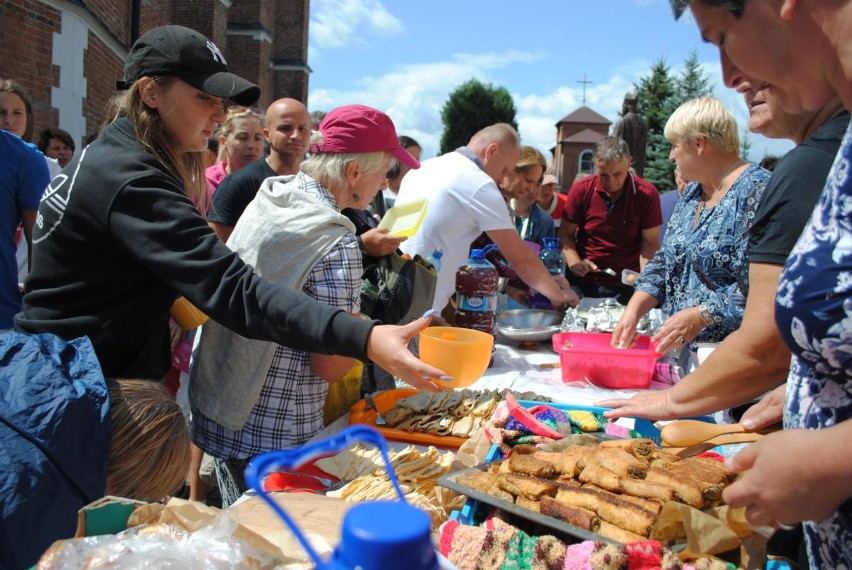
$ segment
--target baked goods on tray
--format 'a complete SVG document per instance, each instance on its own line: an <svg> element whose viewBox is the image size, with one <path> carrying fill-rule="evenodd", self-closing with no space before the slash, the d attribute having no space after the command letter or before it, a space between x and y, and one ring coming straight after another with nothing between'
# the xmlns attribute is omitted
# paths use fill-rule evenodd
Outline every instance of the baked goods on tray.
<svg viewBox="0 0 852 570"><path fill-rule="evenodd" d="M734 475L722 462L702 457L679 458L660 449L649 439L605 440L595 446L571 445L558 452L548 452L524 445L513 448L508 457L488 465L488 469L458 480L458 484L485 494L512 501L518 506L551 516L570 524L622 542L647 539L665 503L672 500L700 509L720 504L722 491Z"/></svg>

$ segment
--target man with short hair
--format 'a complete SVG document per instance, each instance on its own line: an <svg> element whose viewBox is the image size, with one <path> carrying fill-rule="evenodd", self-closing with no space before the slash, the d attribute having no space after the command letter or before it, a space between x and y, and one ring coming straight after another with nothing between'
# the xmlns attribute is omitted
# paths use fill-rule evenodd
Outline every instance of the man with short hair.
<svg viewBox="0 0 852 570"><path fill-rule="evenodd" d="M524 282L547 297L556 306L575 305L580 301L564 279L554 280L542 263L520 237L510 217L508 208L497 186L514 168L520 156L520 142L518 132L509 124L499 123L487 127L474 134L467 145L441 156L423 162L420 169L410 171L402 182L396 205L428 198L429 205L419 231L399 246L406 254L426 256L437 250L444 250L432 309L441 312L454 292L456 271L468 259L471 243L484 231L498 247L502 254Z"/></svg>
<svg viewBox="0 0 852 570"><path fill-rule="evenodd" d="M599 140L594 151L595 173L576 182L569 191L559 233L564 258L575 287L588 297L615 297L621 304L626 304L633 292L632 288L621 283L621 270L641 271L660 246L660 228L662 221L659 193L653 184L630 172L631 155L626 142L614 135ZM605 273L605 269L612 270L616 275Z"/></svg>
<svg viewBox="0 0 852 570"><path fill-rule="evenodd" d="M233 229L246 207L254 198L263 181L267 178L282 175L294 175L298 173L300 165L307 151L311 133L311 124L307 109L301 102L287 97L274 101L268 108L265 117L264 136L269 146L269 155L253 162L223 179L213 196L208 222L216 234L223 242L227 241Z"/></svg>
<svg viewBox="0 0 852 570"><path fill-rule="evenodd" d="M560 227L562 219L562 215L567 201L567 196L557 191L557 187L558 181L555 175L546 172L543 177L536 203L547 213L551 215L556 229Z"/></svg>

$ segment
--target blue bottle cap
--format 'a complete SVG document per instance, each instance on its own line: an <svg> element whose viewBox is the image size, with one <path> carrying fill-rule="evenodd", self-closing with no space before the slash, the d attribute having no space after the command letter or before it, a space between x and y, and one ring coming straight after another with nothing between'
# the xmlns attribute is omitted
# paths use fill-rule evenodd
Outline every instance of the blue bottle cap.
<svg viewBox="0 0 852 570"><path fill-rule="evenodd" d="M410 505L400 502L378 501L358 504L349 510L344 517L341 541L330 562L333 569L389 570L405 569L414 570L438 570L438 561L430 535L430 519L424 512Z"/></svg>

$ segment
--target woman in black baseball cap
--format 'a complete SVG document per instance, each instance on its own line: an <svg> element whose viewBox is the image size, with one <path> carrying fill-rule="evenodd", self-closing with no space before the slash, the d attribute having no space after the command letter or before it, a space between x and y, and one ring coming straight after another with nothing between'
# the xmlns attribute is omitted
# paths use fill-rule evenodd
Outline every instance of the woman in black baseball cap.
<svg viewBox="0 0 852 570"><path fill-rule="evenodd" d="M106 376L162 379L170 365L169 309L178 296L185 297L215 321L245 337L274 342L300 350L369 359L418 388L435 391L440 388L427 379L442 376L441 371L418 360L407 349L408 341L429 322L422 318L405 327L378 326L261 279L213 234L191 200L204 201L206 192L203 157L210 136L223 119L226 100L249 106L259 97L259 88L229 72L223 54L210 40L194 30L170 25L148 31L132 46L119 87L126 90L112 122L51 185L42 201L34 234L33 266L27 283L22 312L16 316L16 330L26 333L52 333L66 339L89 336Z"/></svg>

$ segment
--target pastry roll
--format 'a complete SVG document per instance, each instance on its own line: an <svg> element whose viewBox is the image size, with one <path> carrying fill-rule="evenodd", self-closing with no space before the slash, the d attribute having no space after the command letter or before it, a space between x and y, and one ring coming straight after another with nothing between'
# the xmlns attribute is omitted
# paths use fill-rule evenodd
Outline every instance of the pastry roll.
<svg viewBox="0 0 852 570"><path fill-rule="evenodd" d="M600 448L587 458L587 460L621 477L629 477L637 479L644 479L647 473L649 467L646 461L638 459L635 456L621 448Z"/></svg>
<svg viewBox="0 0 852 570"><path fill-rule="evenodd" d="M458 481L458 483L465 486L485 494L489 495L512 502L514 501L514 497L510 494L499 487L498 482L498 476L484 472L480 472Z"/></svg>
<svg viewBox="0 0 852 570"><path fill-rule="evenodd" d="M589 464L579 473L578 480L584 483L590 483L609 491L620 491L621 487L618 475L595 464Z"/></svg>
<svg viewBox="0 0 852 570"><path fill-rule="evenodd" d="M634 504L651 512L658 516L662 509L662 503L655 500L637 497L621 493L621 494L608 491L604 489L591 484L583 485L583 488L596 490L630 503Z"/></svg>
<svg viewBox="0 0 852 570"><path fill-rule="evenodd" d="M511 454L508 460L510 470L514 472L530 475L535 477L550 478L556 476L556 471L551 463L537 459L533 455L517 454Z"/></svg>
<svg viewBox="0 0 852 570"><path fill-rule="evenodd" d="M613 540L624 543L647 541L647 537L628 531L605 521L601 521L600 527L596 532L601 535Z"/></svg>
<svg viewBox="0 0 852 570"><path fill-rule="evenodd" d="M533 511L537 512L541 512L540 507L540 501L526 498L522 495L518 495L515 499L515 504L520 507ZM551 498L549 497L543 497L546 498Z"/></svg>
<svg viewBox="0 0 852 570"><path fill-rule="evenodd" d="M589 510L577 507L573 507L559 502L551 497L546 496L541 498L540 507L540 512L577 527L596 532L599 528L601 524L600 518L593 512Z"/></svg>
<svg viewBox="0 0 852 570"><path fill-rule="evenodd" d="M702 482L719 485L727 483L727 476L723 470L717 469L700 462L693 461L692 457L676 463L666 465L665 469L691 479Z"/></svg>
<svg viewBox="0 0 852 570"><path fill-rule="evenodd" d="M649 471L646 480L654 482L665 483L674 489L676 499L690 506L700 509L704 508L705 500L702 490L698 483L683 476L658 467L652 467Z"/></svg>
<svg viewBox="0 0 852 570"><path fill-rule="evenodd" d="M556 471L563 477L573 477L576 473L576 457L568 454L556 452L535 451L532 455L537 459L551 463Z"/></svg>
<svg viewBox="0 0 852 570"><path fill-rule="evenodd" d="M570 506L575 506L587 509L597 513L600 518L624 529L647 537L653 524L656 520L656 515L645 509L607 494L589 489L582 488L580 489L561 489L557 492L556 500Z"/></svg>
<svg viewBox="0 0 852 570"><path fill-rule="evenodd" d="M652 440L644 438L638 438L636 439L626 439L604 440L599 445L600 448L619 448L627 451L638 458L650 456L657 448Z"/></svg>
<svg viewBox="0 0 852 570"><path fill-rule="evenodd" d="M664 466L668 464L679 462L683 459L674 453L670 453L661 449L657 449L649 458L649 462L650 466Z"/></svg>
<svg viewBox="0 0 852 570"><path fill-rule="evenodd" d="M561 477L553 481L559 488L579 488L583 486L579 481L573 478Z"/></svg>
<svg viewBox="0 0 852 570"><path fill-rule="evenodd" d="M622 478L620 484L623 492L633 496L650 499L655 499L663 501L669 501L674 500L675 491L673 487L665 483L645 480L639 480L628 478Z"/></svg>
<svg viewBox="0 0 852 570"><path fill-rule="evenodd" d="M584 508L597 513L602 503L602 493L594 490L582 488L573 488L561 487L556 494L555 499L560 502L569 506Z"/></svg>
<svg viewBox="0 0 852 570"><path fill-rule="evenodd" d="M559 488L554 482L518 473L509 473L496 476L498 477L497 483L500 488L516 496L523 496L529 499L538 500L544 495L555 495Z"/></svg>

